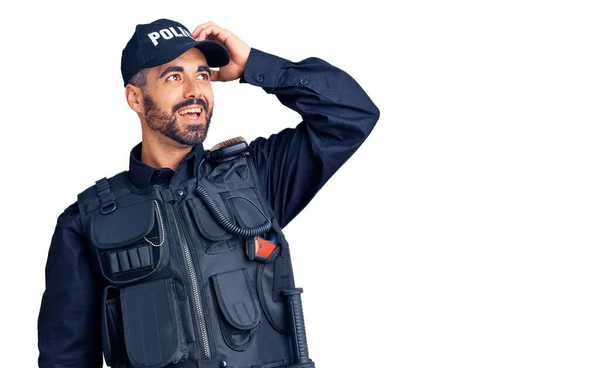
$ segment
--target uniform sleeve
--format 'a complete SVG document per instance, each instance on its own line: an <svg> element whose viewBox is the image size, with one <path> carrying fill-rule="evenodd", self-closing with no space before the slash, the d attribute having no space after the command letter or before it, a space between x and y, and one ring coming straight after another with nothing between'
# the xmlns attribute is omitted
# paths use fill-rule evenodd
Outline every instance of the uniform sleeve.
<svg viewBox="0 0 600 368"><path fill-rule="evenodd" d="M247 65L240 82L262 87L267 93L275 95L281 103L300 114L302 121L294 128L287 128L266 138L258 137L250 143L250 150L256 164L259 177L267 199L272 206L282 227L289 223L307 204L340 167L349 159L369 135L379 118L379 110L358 83L344 71L316 57L311 57L296 63L252 48Z"/></svg>
<svg viewBox="0 0 600 368"><path fill-rule="evenodd" d="M79 368L83 367L102 368L100 324L101 318L99 306L100 290L93 276L87 246L81 234L81 226L76 203L67 208L59 217L50 245L45 272L46 284L38 319L38 328L39 368Z"/></svg>

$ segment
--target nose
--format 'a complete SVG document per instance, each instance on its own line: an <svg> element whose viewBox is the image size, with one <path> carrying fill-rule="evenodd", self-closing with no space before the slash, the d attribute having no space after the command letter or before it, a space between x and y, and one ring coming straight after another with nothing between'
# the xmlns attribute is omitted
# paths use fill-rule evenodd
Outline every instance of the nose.
<svg viewBox="0 0 600 368"><path fill-rule="evenodd" d="M187 78L185 82L184 95L185 99L193 98L197 98L201 97L202 93L201 88L197 82L197 81L192 78Z"/></svg>

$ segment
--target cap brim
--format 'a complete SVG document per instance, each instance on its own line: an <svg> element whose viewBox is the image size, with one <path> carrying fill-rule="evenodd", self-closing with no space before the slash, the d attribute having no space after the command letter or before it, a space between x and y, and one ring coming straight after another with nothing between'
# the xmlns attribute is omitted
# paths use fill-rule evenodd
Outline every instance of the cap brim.
<svg viewBox="0 0 600 368"><path fill-rule="evenodd" d="M207 61L209 67L221 67L227 65L230 60L230 55L226 48L218 42L211 40L205 40L201 41L195 41L179 45L172 47L167 51L157 55L142 66L146 68L152 67L164 64L177 58L190 49L194 47L198 48L204 55Z"/></svg>

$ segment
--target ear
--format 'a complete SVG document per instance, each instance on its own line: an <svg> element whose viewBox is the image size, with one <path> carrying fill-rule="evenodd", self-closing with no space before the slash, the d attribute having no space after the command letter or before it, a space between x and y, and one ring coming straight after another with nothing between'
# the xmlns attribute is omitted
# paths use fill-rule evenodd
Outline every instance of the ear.
<svg viewBox="0 0 600 368"><path fill-rule="evenodd" d="M128 103L131 109L138 113L143 113L144 109L144 101L142 89L138 87L131 84L127 84L125 88L125 96Z"/></svg>

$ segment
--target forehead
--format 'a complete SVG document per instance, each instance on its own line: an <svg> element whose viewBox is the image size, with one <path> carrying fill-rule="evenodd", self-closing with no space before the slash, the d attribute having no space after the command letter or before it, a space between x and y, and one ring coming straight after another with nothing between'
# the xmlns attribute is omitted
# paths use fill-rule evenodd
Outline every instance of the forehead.
<svg viewBox="0 0 600 368"><path fill-rule="evenodd" d="M203 53L199 50L194 47L184 53L177 58L167 63L157 66L153 68L155 72L160 73L164 70L171 66L181 66L185 69L190 68L195 71L199 65L207 66L207 62L205 57Z"/></svg>

